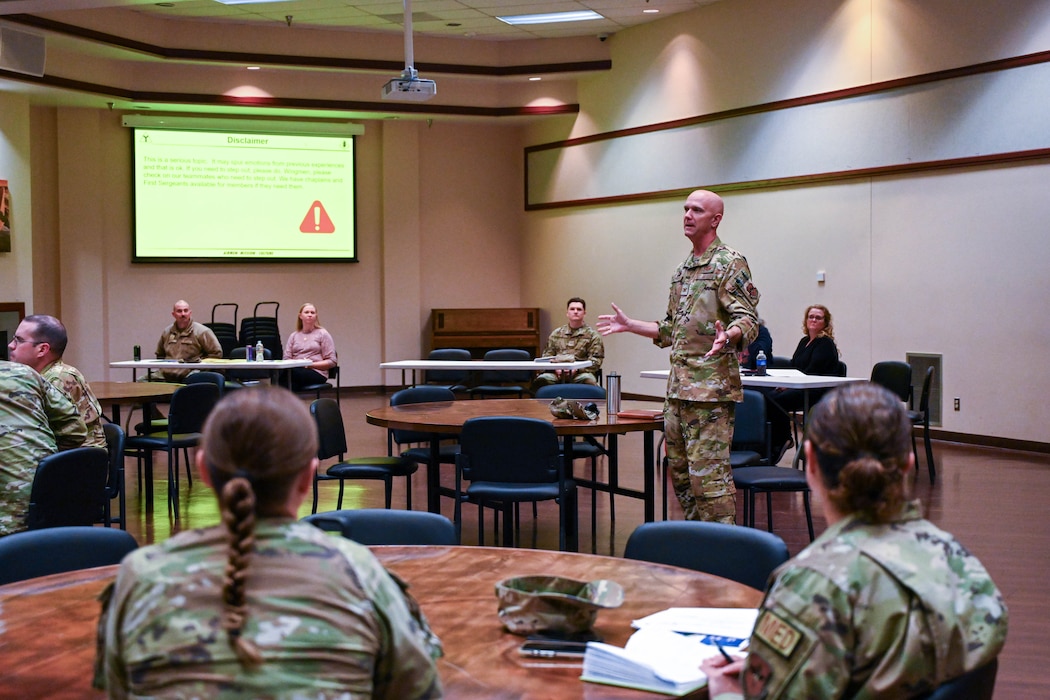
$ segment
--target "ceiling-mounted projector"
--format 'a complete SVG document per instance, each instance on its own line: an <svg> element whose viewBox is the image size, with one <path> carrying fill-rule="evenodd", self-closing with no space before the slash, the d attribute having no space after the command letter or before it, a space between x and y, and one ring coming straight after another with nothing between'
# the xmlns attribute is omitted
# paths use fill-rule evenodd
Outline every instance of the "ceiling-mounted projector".
<svg viewBox="0 0 1050 700"><path fill-rule="evenodd" d="M418 78L415 74L406 77L407 70L401 77L390 80L382 87L382 99L408 101L425 101L434 97L437 92L436 81Z"/></svg>

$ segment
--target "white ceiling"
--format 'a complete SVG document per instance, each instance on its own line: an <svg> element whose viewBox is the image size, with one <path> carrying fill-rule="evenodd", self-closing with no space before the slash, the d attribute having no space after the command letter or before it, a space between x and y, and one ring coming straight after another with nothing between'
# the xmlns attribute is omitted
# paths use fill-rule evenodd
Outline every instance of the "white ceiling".
<svg viewBox="0 0 1050 700"><path fill-rule="evenodd" d="M610 35L628 27L636 26L712 3L717 0L412 0L413 31L418 34L502 40ZM256 4L224 5L214 0L171 0L165 3L146 0L0 0L0 14L32 14L44 16L58 11L118 8L127 13L131 23L138 12L156 18L192 19L196 21L274 25L292 24L297 27L402 32L404 3L396 0L286 0ZM580 22L513 27L498 20L497 16L589 10L599 13L605 19Z"/></svg>

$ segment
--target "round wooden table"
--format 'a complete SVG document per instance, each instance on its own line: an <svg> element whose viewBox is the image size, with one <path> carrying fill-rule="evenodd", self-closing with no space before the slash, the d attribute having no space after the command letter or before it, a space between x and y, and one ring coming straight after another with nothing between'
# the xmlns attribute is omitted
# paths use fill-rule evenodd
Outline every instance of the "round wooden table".
<svg viewBox="0 0 1050 700"><path fill-rule="evenodd" d="M592 421L554 418L549 409L550 399L490 399L418 403L376 408L366 414L367 422L381 427L431 433L431 460L427 466L428 508L431 512L440 512L440 465L437 458L440 438L458 434L466 421L472 418L492 416L510 416L542 419L552 423L558 435L564 438L567 466L571 474L571 448L573 436L608 436L609 484L604 484L576 479L583 486L644 500L644 521L653 521L655 516L655 465L654 432L663 428L662 417L624 417L607 414L605 401L595 401L600 411L599 417ZM633 432L643 432L643 491L621 488L618 483L618 461L617 436Z"/></svg>
<svg viewBox="0 0 1050 700"><path fill-rule="evenodd" d="M594 628L609 643L622 646L631 634L631 621L669 607L758 607L761 592L725 579L678 568L612 557L540 550L475 547L431 547L395 546L371 548L385 566L407 582L443 645L446 654L438 663L446 698L503 698L557 700L583 698L654 698L650 693L580 682L581 661L548 661L519 656L517 651L524 638L505 632L498 618L494 584L508 577L532 574L554 574L580 580L610 579L622 584L626 595L622 607L600 611ZM13 698L102 698L105 694L91 689L99 592L115 577L116 566L66 573L0 586L0 687Z"/></svg>

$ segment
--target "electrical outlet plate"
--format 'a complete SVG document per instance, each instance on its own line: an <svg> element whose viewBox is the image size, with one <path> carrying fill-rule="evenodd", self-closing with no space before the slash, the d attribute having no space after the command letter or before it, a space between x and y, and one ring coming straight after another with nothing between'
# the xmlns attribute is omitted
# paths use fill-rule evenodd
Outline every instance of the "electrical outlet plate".
<svg viewBox="0 0 1050 700"><path fill-rule="evenodd" d="M958 397L954 399L954 410L956 411L960 411L961 405L961 401Z"/></svg>

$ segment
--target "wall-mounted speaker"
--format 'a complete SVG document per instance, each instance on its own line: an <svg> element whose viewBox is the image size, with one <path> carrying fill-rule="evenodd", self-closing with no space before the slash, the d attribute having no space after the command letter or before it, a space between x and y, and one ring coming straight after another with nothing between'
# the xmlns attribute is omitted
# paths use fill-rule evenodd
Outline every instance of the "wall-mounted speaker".
<svg viewBox="0 0 1050 700"><path fill-rule="evenodd" d="M4 27L0 27L0 69L41 77L44 73L45 57L46 51L45 40L43 36Z"/></svg>

